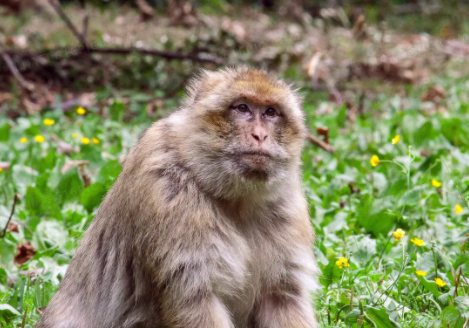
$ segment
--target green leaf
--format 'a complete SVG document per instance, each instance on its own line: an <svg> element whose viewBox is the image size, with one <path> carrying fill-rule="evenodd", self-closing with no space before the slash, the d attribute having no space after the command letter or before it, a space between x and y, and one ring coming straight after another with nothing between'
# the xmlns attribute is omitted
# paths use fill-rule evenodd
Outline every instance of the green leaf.
<svg viewBox="0 0 469 328"><path fill-rule="evenodd" d="M0 259L2 266L7 267L12 263L16 249L16 245L12 242L6 238L2 238L1 240L0 238Z"/></svg>
<svg viewBox="0 0 469 328"><path fill-rule="evenodd" d="M112 185L119 175L121 171L121 165L118 160L113 160L106 162L101 168L97 176L97 181L104 183L107 187L111 187L109 186Z"/></svg>
<svg viewBox="0 0 469 328"><path fill-rule="evenodd" d="M10 125L8 122L0 126L0 142L8 142L10 137Z"/></svg>
<svg viewBox="0 0 469 328"><path fill-rule="evenodd" d="M116 121L122 121L125 109L125 105L123 103L116 101L114 101L112 105L111 105L109 109L110 115L111 120Z"/></svg>
<svg viewBox="0 0 469 328"><path fill-rule="evenodd" d="M458 310L456 309L454 305L451 305L445 308L444 308L440 316L440 320L442 321L442 325L440 327L462 328L465 322L465 320L460 314Z"/></svg>
<svg viewBox="0 0 469 328"><path fill-rule="evenodd" d="M19 316L20 316L20 314L15 308L8 304L0 304L0 319L3 319L6 323L10 322L15 318Z"/></svg>
<svg viewBox="0 0 469 328"><path fill-rule="evenodd" d="M469 298L467 297L459 296L454 299L454 304L455 308L459 311L459 313L467 318L469 318Z"/></svg>
<svg viewBox="0 0 469 328"><path fill-rule="evenodd" d="M395 217L387 211L392 206L392 202L388 197L380 199L375 199L367 195L361 199L357 216L358 222L364 227L367 232L371 232L377 236L381 234L386 235L392 228L394 223Z"/></svg>
<svg viewBox="0 0 469 328"><path fill-rule="evenodd" d="M81 195L81 203L90 214L101 202L103 198L107 191L106 187L102 182L97 182L84 189Z"/></svg>
<svg viewBox="0 0 469 328"><path fill-rule="evenodd" d="M370 307L368 308L367 308L366 312L369 318L375 323L378 328L395 328L396 326L390 321L389 316L385 309L384 308L378 309Z"/></svg>
<svg viewBox="0 0 469 328"><path fill-rule="evenodd" d="M345 322L350 325L356 323L358 319L361 314L361 311L358 309L353 309L345 318Z"/></svg>
<svg viewBox="0 0 469 328"><path fill-rule="evenodd" d="M439 290L437 285L435 281L429 281L424 278L419 276L418 279L420 282L424 287L426 289L432 293L436 298L440 297L442 294Z"/></svg>
<svg viewBox="0 0 469 328"><path fill-rule="evenodd" d="M76 167L74 167L66 172L62 177L58 185L56 195L60 205L64 203L78 200L84 187L84 185Z"/></svg>
<svg viewBox="0 0 469 328"><path fill-rule="evenodd" d="M54 289L51 283L50 282L46 282L39 279L36 283L34 289L34 299L33 299L35 307L40 308L47 306L54 294Z"/></svg>

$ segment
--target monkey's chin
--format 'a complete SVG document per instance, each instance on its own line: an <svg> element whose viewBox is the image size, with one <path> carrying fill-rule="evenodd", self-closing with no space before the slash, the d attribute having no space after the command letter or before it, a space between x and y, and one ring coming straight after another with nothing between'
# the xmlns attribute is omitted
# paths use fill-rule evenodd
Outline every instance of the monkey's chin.
<svg viewBox="0 0 469 328"><path fill-rule="evenodd" d="M242 168L243 168L243 174L246 178L265 181L269 180L269 168L272 159L268 155L256 153L246 153L242 154L239 160Z"/></svg>

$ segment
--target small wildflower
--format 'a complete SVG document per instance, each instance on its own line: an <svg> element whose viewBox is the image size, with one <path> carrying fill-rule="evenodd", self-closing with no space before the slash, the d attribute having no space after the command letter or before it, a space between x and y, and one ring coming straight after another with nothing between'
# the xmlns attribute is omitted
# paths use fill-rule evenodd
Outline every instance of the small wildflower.
<svg viewBox="0 0 469 328"><path fill-rule="evenodd" d="M84 107L79 107L76 111L79 115L83 115L86 114L86 109L82 108Z"/></svg>
<svg viewBox="0 0 469 328"><path fill-rule="evenodd" d="M435 278L435 281L438 287L442 287L446 285L446 284L443 280L439 278Z"/></svg>
<svg viewBox="0 0 469 328"><path fill-rule="evenodd" d="M376 167L379 163L379 157L377 155L373 155L371 159L370 160L371 165L374 167Z"/></svg>
<svg viewBox="0 0 469 328"><path fill-rule="evenodd" d="M343 269L343 267L349 267L350 265L347 258L340 258L334 263L341 269Z"/></svg>
<svg viewBox="0 0 469 328"><path fill-rule="evenodd" d="M463 209L461 205L457 204L456 205L455 210L455 214L459 214L463 212Z"/></svg>
<svg viewBox="0 0 469 328"><path fill-rule="evenodd" d="M415 272L416 274L417 275L423 277L427 275L427 272L421 271L423 270L419 270Z"/></svg>
<svg viewBox="0 0 469 328"><path fill-rule="evenodd" d="M99 144L100 140L99 142L99 139L95 138L92 138L92 142L95 144Z"/></svg>
<svg viewBox="0 0 469 328"><path fill-rule="evenodd" d="M0 167L0 172L4 171L2 170L4 169Z"/></svg>
<svg viewBox="0 0 469 328"><path fill-rule="evenodd" d="M400 135L396 135L392 140L392 143L393 145L398 143L400 140Z"/></svg>
<svg viewBox="0 0 469 328"><path fill-rule="evenodd" d="M409 240L417 246L420 247L426 244L425 243L423 240L416 238Z"/></svg>
<svg viewBox="0 0 469 328"><path fill-rule="evenodd" d="M24 137L23 137L21 138L20 139L21 144L22 143L26 143L28 139Z"/></svg>
<svg viewBox="0 0 469 328"><path fill-rule="evenodd" d="M432 179L431 182L432 186L436 187L437 188L441 187L442 183L436 180L437 179Z"/></svg>
<svg viewBox="0 0 469 328"><path fill-rule="evenodd" d="M393 232L393 236L397 239L394 240L398 241L403 237L405 236L405 231L403 231L403 230L399 228L400 229L395 229L397 230Z"/></svg>
<svg viewBox="0 0 469 328"><path fill-rule="evenodd" d="M81 137L81 142L86 145L88 145L90 142L89 138L83 137L82 139Z"/></svg>
<svg viewBox="0 0 469 328"><path fill-rule="evenodd" d="M47 119L44 119L43 123L45 124L43 125L50 126L55 124L55 121L52 119L45 118Z"/></svg>
<svg viewBox="0 0 469 328"><path fill-rule="evenodd" d="M73 138L77 138L78 136L78 134L74 133L72 135Z"/></svg>
<svg viewBox="0 0 469 328"><path fill-rule="evenodd" d="M36 142L41 143L45 141L45 138L41 135L36 135L34 138Z"/></svg>

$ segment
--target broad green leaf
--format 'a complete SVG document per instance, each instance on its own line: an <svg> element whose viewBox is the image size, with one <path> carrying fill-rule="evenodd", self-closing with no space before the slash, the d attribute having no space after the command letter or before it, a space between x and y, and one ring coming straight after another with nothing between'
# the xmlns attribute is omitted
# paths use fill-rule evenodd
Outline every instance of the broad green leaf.
<svg viewBox="0 0 469 328"><path fill-rule="evenodd" d="M79 177L78 169L75 167L66 172L62 177L58 185L56 194L59 204L76 200L78 200L84 187L83 182L80 176Z"/></svg>
<svg viewBox="0 0 469 328"><path fill-rule="evenodd" d="M8 142L10 137L10 124L7 122L0 126L0 142Z"/></svg>
<svg viewBox="0 0 469 328"><path fill-rule="evenodd" d="M363 197L360 203L357 215L358 222L364 227L366 231L371 232L376 236L382 234L386 235L392 228L394 223L395 217L387 211L392 205L392 203L389 197L381 199L375 199L367 195Z"/></svg>
<svg viewBox="0 0 469 328"><path fill-rule="evenodd" d="M81 203L90 214L101 202L103 198L107 191L106 187L102 182L97 182L87 187L82 191L81 198Z"/></svg>
<svg viewBox="0 0 469 328"><path fill-rule="evenodd" d="M114 101L112 105L111 105L109 109L110 117L113 121L122 121L125 109L125 105L123 103L116 101Z"/></svg>
<svg viewBox="0 0 469 328"><path fill-rule="evenodd" d="M384 308L378 309L372 307L368 307L366 311L367 314L373 322L374 323L375 323L378 328L394 328L397 327L393 324L391 322L388 314Z"/></svg>
<svg viewBox="0 0 469 328"><path fill-rule="evenodd" d="M439 287L437 286L435 281L429 281L424 278L419 276L418 279L420 282L424 287L426 289L430 292L437 298L441 296L443 294L439 291Z"/></svg>
<svg viewBox="0 0 469 328"><path fill-rule="evenodd" d="M10 322L15 318L19 316L20 316L20 314L15 308L8 304L0 304L0 322L1 322L3 318L4 322Z"/></svg>

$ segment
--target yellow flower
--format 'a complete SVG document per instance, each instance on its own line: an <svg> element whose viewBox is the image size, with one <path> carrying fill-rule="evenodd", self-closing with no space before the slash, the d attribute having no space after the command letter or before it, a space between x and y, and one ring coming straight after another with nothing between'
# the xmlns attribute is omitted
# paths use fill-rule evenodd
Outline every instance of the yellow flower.
<svg viewBox="0 0 469 328"><path fill-rule="evenodd" d="M460 206L462 205L456 204L455 210L455 214L459 214L463 212L463 208Z"/></svg>
<svg viewBox="0 0 469 328"><path fill-rule="evenodd" d="M405 236L405 232L401 229L399 228L400 229L395 229L397 230L393 232L393 236L397 239L394 240L398 241L403 237Z"/></svg>
<svg viewBox="0 0 469 328"><path fill-rule="evenodd" d="M398 143L400 140L400 135L396 135L392 140L392 143L393 145Z"/></svg>
<svg viewBox="0 0 469 328"><path fill-rule="evenodd" d="M443 280L439 278L435 278L435 283L436 281L437 286L442 287L446 285L446 284Z"/></svg>
<svg viewBox="0 0 469 328"><path fill-rule="evenodd" d="M0 167L0 172L4 171L2 170L4 169Z"/></svg>
<svg viewBox="0 0 469 328"><path fill-rule="evenodd" d="M423 277L427 275L427 272L421 271L423 270L419 270L415 272L416 274L417 275Z"/></svg>
<svg viewBox="0 0 469 328"><path fill-rule="evenodd" d="M349 267L350 265L347 258L340 258L334 263L341 269L343 269L343 267Z"/></svg>
<svg viewBox="0 0 469 328"><path fill-rule="evenodd" d="M424 245L426 243L423 240L416 238L409 240L417 246L420 247Z"/></svg>
<svg viewBox="0 0 469 328"><path fill-rule="evenodd" d="M80 115L82 115L86 114L86 110L84 108L80 107L75 111Z"/></svg>
<svg viewBox="0 0 469 328"><path fill-rule="evenodd" d="M36 135L34 138L36 142L41 143L45 141L45 138L41 135Z"/></svg>
<svg viewBox="0 0 469 328"><path fill-rule="evenodd" d="M436 180L437 179L432 179L431 182L432 186L437 187L435 188L441 187L442 183Z"/></svg>
<svg viewBox="0 0 469 328"><path fill-rule="evenodd" d="M88 145L90 142L89 138L83 137L82 136L81 141L82 143L86 145Z"/></svg>
<svg viewBox="0 0 469 328"><path fill-rule="evenodd" d="M78 134L74 133L72 135L73 138L77 138L78 136Z"/></svg>
<svg viewBox="0 0 469 328"><path fill-rule="evenodd" d="M43 123L45 124L43 125L50 126L52 125L56 122L52 119L44 119Z"/></svg>
<svg viewBox="0 0 469 328"><path fill-rule="evenodd" d="M377 155L373 155L371 159L370 160L371 165L374 167L376 167L379 163L379 157Z"/></svg>
<svg viewBox="0 0 469 328"><path fill-rule="evenodd" d="M99 144L100 140L99 142L99 139L95 138L92 138L92 142L95 144Z"/></svg>
<svg viewBox="0 0 469 328"><path fill-rule="evenodd" d="M26 143L28 139L24 137L23 136L20 140L21 143Z"/></svg>

